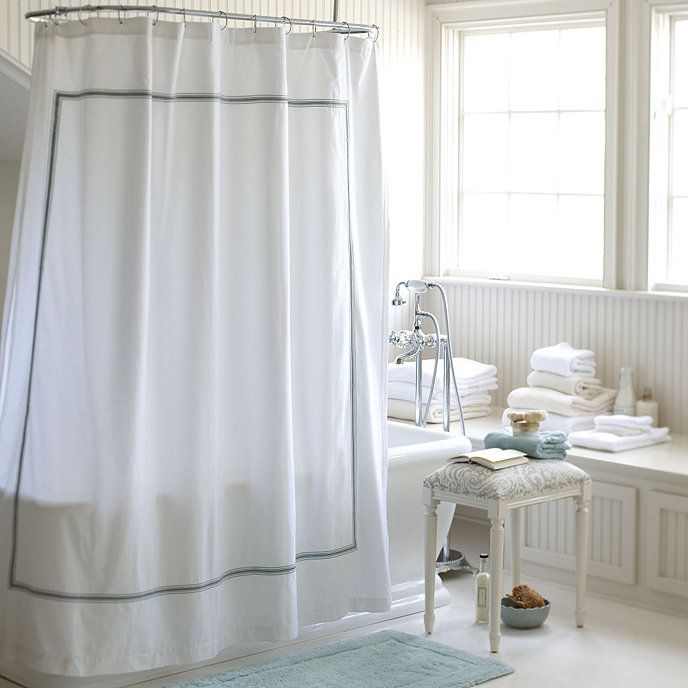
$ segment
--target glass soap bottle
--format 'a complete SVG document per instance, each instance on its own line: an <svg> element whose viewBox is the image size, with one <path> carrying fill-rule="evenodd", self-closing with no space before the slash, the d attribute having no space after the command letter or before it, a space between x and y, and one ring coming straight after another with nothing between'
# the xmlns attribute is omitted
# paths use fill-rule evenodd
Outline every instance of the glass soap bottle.
<svg viewBox="0 0 688 688"><path fill-rule="evenodd" d="M653 399L652 389L648 387L644 387L641 399L637 402L636 411L638 416L652 416L652 426L657 427L658 425L658 402Z"/></svg>
<svg viewBox="0 0 688 688"><path fill-rule="evenodd" d="M488 571L488 553L480 553L480 569L475 578L476 598L476 622L481 623L485 623L489 621L489 604L490 582L490 575Z"/></svg>
<svg viewBox="0 0 688 688"><path fill-rule="evenodd" d="M629 367L621 367L620 372L619 391L614 404L613 411L614 414L621 414L631 416L635 416L637 399L633 386L633 370Z"/></svg>

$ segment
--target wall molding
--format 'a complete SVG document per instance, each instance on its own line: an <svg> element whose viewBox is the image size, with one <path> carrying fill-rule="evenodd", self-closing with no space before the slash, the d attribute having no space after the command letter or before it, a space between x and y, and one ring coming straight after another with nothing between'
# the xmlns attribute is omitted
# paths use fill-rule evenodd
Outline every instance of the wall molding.
<svg viewBox="0 0 688 688"><path fill-rule="evenodd" d="M31 74L29 69L25 65L21 63L4 50L0 49L0 73L8 78L15 83L28 91L30 87Z"/></svg>

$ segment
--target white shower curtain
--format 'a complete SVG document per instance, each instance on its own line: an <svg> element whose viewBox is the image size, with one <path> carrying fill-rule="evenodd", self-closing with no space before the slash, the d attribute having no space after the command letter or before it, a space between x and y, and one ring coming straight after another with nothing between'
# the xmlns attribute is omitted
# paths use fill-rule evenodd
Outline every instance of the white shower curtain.
<svg viewBox="0 0 688 688"><path fill-rule="evenodd" d="M338 618L351 611L382 611L390 605L386 542L383 398L386 259L374 42L328 32L289 34L282 28L226 29L211 23L174 23L152 18L96 19L37 28L30 111L3 326L0 401L0 474L3 569L8 583L0 593L0 658L4 666L21 664L43 672L72 675L110 674L202 660L239 641L291 639L306 625Z"/></svg>

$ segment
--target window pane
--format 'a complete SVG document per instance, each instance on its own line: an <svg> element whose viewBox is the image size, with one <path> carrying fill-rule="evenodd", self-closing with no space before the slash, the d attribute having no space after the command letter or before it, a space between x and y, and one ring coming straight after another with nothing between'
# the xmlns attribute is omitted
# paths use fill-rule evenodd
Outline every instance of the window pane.
<svg viewBox="0 0 688 688"><path fill-rule="evenodd" d="M605 63L606 41L606 32L604 27L592 27L588 28L566 29L561 31L559 51L560 67L559 92L559 109L590 110L604 110L606 100L605 87L606 77Z"/></svg>
<svg viewBox="0 0 688 688"><path fill-rule="evenodd" d="M556 248L552 234L556 224L557 200L555 195L532 195L519 194L511 196L508 236L503 244L505 265L504 272L511 274L556 275L556 255L554 265L551 261L552 251Z"/></svg>
<svg viewBox="0 0 688 688"><path fill-rule="evenodd" d="M673 201L671 230L668 251L668 281L677 284L688 284L688 198L678 198Z"/></svg>
<svg viewBox="0 0 688 688"><path fill-rule="evenodd" d="M604 113L591 112L561 113L559 125L559 193L578 194L604 194L604 168L605 130Z"/></svg>
<svg viewBox="0 0 688 688"><path fill-rule="evenodd" d="M561 28L496 30L493 34L464 35L461 171L459 245L459 265L463 270L510 275L525 275L601 280L603 272L604 226L606 32L604 27L568 27L564 21Z"/></svg>
<svg viewBox="0 0 688 688"><path fill-rule="evenodd" d="M510 104L512 110L556 110L558 106L558 70L557 66L558 44L558 31L526 31L511 33L510 70Z"/></svg>
<svg viewBox="0 0 688 688"><path fill-rule="evenodd" d="M548 113L544 114L515 114L511 116L510 139L510 190L514 191L535 193L556 192L557 188L557 115Z"/></svg>
<svg viewBox="0 0 688 688"><path fill-rule="evenodd" d="M560 196L557 229L555 233L558 248L555 249L558 274L565 277L575 277L591 279L602 279L603 274L604 224L604 201L602 197L577 196Z"/></svg>
<svg viewBox="0 0 688 688"><path fill-rule="evenodd" d="M507 191L507 167L509 117L505 114L498 115L466 115L464 119L463 142L463 169L462 188L466 191Z"/></svg>
<svg viewBox="0 0 688 688"><path fill-rule="evenodd" d="M685 20L676 21L674 35L673 58L673 97L674 105L678 107L683 107L688 106L688 21Z"/></svg>
<svg viewBox="0 0 688 688"><path fill-rule="evenodd" d="M673 117L673 125L671 153L671 168L672 166L671 178L672 182L671 187L673 195L684 196L688 196L688 111L684 110L679 110L674 112Z"/></svg>
<svg viewBox="0 0 688 688"><path fill-rule="evenodd" d="M502 261L504 242L508 220L507 210L508 206L506 194L483 194L467 193L462 195L462 231L460 235L459 256L459 265L462 269L492 273L503 271Z"/></svg>
<svg viewBox="0 0 688 688"><path fill-rule="evenodd" d="M464 42L463 95L463 108L465 112L503 111L508 109L509 33L498 33L498 34L466 36Z"/></svg>

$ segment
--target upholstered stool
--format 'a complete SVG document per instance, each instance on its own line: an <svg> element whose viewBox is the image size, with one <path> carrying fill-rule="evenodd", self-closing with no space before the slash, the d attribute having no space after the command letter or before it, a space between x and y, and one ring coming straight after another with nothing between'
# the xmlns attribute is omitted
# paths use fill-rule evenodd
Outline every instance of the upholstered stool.
<svg viewBox="0 0 688 688"><path fill-rule="evenodd" d="M489 630L490 648L493 653L499 651L504 537L504 525L507 512L511 510L511 541L513 582L516 586L520 581L520 548L522 507L548 501L571 497L576 500L576 625L583 627L585 619L585 595L587 564L587 538L591 480L587 473L566 461L530 459L529 463L495 471L474 463L457 463L449 464L426 477L423 482L423 501L425 512L425 631L432 634L434 623L434 609L437 520L436 510L441 500L486 509L491 523L490 540L490 572L491 576Z"/></svg>

